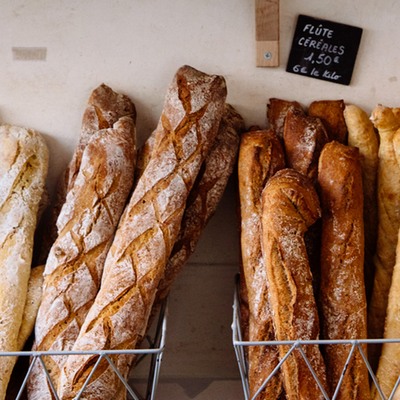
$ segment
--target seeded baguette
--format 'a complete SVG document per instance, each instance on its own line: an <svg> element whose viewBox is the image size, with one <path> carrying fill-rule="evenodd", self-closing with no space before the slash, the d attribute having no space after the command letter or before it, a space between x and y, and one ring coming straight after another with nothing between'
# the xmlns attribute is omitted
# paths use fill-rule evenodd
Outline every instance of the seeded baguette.
<svg viewBox="0 0 400 400"><path fill-rule="evenodd" d="M283 149L277 136L273 130L265 130L246 133L242 135L239 156L238 167L241 231L241 251L245 286L247 290L249 309L249 341L271 341L275 340L272 311L269 299L269 290L264 261L262 257L261 224L261 193L266 183L276 172L285 167L285 161ZM254 395L279 362L278 346L249 346L248 351L250 397ZM279 371L257 397L257 400L268 399L278 399L283 393L283 381Z"/></svg>
<svg viewBox="0 0 400 400"><path fill-rule="evenodd" d="M44 272L45 278L42 301L36 321L34 349L38 351L70 351L77 338L81 327L99 289L104 262L116 228L132 186L136 156L135 124L130 117L122 117L112 128L99 131L92 136L83 153L79 172L63 206L57 221L58 237L51 249ZM35 363L28 384L28 398L33 400L38 399L52 399L51 388L48 383L41 363ZM57 387L61 370L66 360L66 356L47 356L43 358L52 379L53 385Z"/></svg>
<svg viewBox="0 0 400 400"><path fill-rule="evenodd" d="M19 351L19 336L27 297L28 281L30 276L34 233L36 228L38 208L43 192L48 166L48 151L44 139L38 132L9 125L2 125L0 129L0 291L0 351ZM0 357L0 400L5 398L7 386L16 360L16 357Z"/></svg>
<svg viewBox="0 0 400 400"><path fill-rule="evenodd" d="M304 241L304 233L321 215L321 211L318 196L312 185L303 175L292 169L285 169L276 173L268 182L262 193L262 233L263 255L266 268L276 336L278 341L309 340L319 340L319 319L312 284L312 276L308 262L308 258ZM294 350L288 357L282 365L284 384L287 399L324 399L323 395L301 354L298 350ZM302 348L326 392L327 382L325 365L319 349L318 345L307 345ZM279 346L279 350L281 359L286 355L291 346Z"/></svg>
<svg viewBox="0 0 400 400"><path fill-rule="evenodd" d="M188 66L184 66L178 70L168 90L161 118L157 128L156 140L157 146L125 210L106 260L101 287L91 308L74 346L74 350L134 348L145 332L159 282L164 274L165 266L177 237L187 198L201 166L215 139L224 108L226 93L226 86L223 77L207 75ZM60 383L60 398L64 400L74 398L92 369L97 356L71 356L64 367ZM106 360L102 360L85 390L82 399L113 399L123 385ZM111 358L123 377L127 378L134 358L130 355L113 355Z"/></svg>

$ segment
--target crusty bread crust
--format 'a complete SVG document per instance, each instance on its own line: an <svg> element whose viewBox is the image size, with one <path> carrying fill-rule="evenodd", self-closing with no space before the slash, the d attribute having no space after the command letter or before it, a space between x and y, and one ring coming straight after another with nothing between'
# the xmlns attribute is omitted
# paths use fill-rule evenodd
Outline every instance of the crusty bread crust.
<svg viewBox="0 0 400 400"><path fill-rule="evenodd" d="M293 340L315 340L319 338L319 321L316 303L313 292L311 273L304 241L304 232L321 216L321 210L317 193L306 177L291 169L285 169L276 173L268 182L262 194L262 233L263 255L266 268L276 336L278 341ZM294 350L285 361L282 366L286 395L288 399L325 399L299 350ZM322 385L327 391L327 382L324 362L317 345L306 345L303 349ZM283 358L291 346L279 346L280 357Z"/></svg>
<svg viewBox="0 0 400 400"><path fill-rule="evenodd" d="M185 65L178 70L167 93L163 111L157 130L155 149L149 164L145 170L125 210L106 260L101 287L74 346L74 350L134 348L145 332L158 285L164 273L165 266L179 231L187 197L193 185L201 165L215 138L224 108L226 93L226 86L223 77L207 75ZM74 398L92 369L97 356L70 356L64 368L60 383L60 398L64 400ZM113 399L122 384L107 362L103 359L85 390L84 399ZM130 355L116 355L111 357L123 377L127 377L134 357Z"/></svg>
<svg viewBox="0 0 400 400"><path fill-rule="evenodd" d="M38 132L9 125L2 125L0 129L0 281L0 351L19 351L18 341L26 300L29 276L30 277L34 233L36 226L38 209L44 188L48 165L48 151L44 139ZM15 361L15 357L0 357L0 399L4 399L9 380Z"/></svg>
<svg viewBox="0 0 400 400"><path fill-rule="evenodd" d="M249 341L266 341L275 340L272 312L269 299L267 277L261 247L261 193L267 181L278 171L285 167L284 153L278 137L273 130L266 130L245 133L241 139L238 166L239 189L241 220L241 250L243 271L249 306ZM248 350L250 395L253 396L277 365L279 361L279 355L278 348L274 346L250 346ZM283 393L283 384L281 374L277 373L257 398L258 400L267 399L277 399Z"/></svg>
<svg viewBox="0 0 400 400"><path fill-rule="evenodd" d="M378 197L378 214L379 220L376 253L374 257L375 271L374 282L371 300L368 309L368 338L383 338L388 295L390 288L393 269L395 263L397 242L400 225L400 153L400 144L398 140L400 136L400 124L390 108L379 105L372 112L371 119L379 134L380 138L377 191ZM368 346L369 360L374 370L377 368L381 346L375 344Z"/></svg>
<svg viewBox="0 0 400 400"><path fill-rule="evenodd" d="M74 186L69 190L66 201L57 220L58 236L50 251L45 270L45 281L42 300L35 327L35 351L67 351L71 350L81 327L99 289L104 262L116 228L132 186L136 156L136 136L134 121L128 117L122 117L112 128L99 131L92 136L83 153L79 173L76 178ZM52 393L41 364L36 362L31 374L28 385L29 399L52 399ZM66 359L64 356L49 356L43 358L56 388L60 374Z"/></svg>
<svg viewBox="0 0 400 400"><path fill-rule="evenodd" d="M363 198L361 163L358 149L332 141L324 147L320 157L318 179L322 210L321 274L321 281L319 301L321 309L321 339L334 340L367 339L367 307L365 291L363 266L364 248ZM370 398L368 370L360 353L355 351L345 373L337 399L345 400L350 399L366 400ZM351 345L327 345L322 347L327 369L328 382L331 396L333 395L347 360ZM367 347L365 343L362 347L366 355Z"/></svg>

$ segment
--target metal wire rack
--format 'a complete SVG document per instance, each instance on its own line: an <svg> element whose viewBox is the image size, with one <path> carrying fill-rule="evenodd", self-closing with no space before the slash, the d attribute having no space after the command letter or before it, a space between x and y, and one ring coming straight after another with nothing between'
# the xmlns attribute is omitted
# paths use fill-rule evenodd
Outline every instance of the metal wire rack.
<svg viewBox="0 0 400 400"><path fill-rule="evenodd" d="M15 400L23 399L25 395L24 393L29 376L36 362L40 362L44 369L49 384L56 400L59 400L57 393L44 362L43 356L56 355L97 355L99 356L91 372L74 400L80 400L85 389L98 366L102 360L107 360L109 364L125 387L128 393L129 398L136 400L154 400L159 377L162 358L165 344L168 310L167 298L162 305L160 310L154 335L145 337L148 343L148 348L144 348L132 350L113 350L91 351L30 351L8 352L0 352L0 356L32 357L30 364ZM142 395L123 377L115 366L110 356L117 354L134 354L138 357L136 362L136 366L143 361L146 357L150 357L149 369L147 381L146 393Z"/></svg>
<svg viewBox="0 0 400 400"><path fill-rule="evenodd" d="M240 316L239 275L237 275L235 288L233 308L232 338L240 373L245 399L246 400L255 400L271 379L277 372L285 361L293 351L298 350L301 354L320 389L323 394L325 400L336 400L338 396L340 388L348 366L357 347L369 372L371 380L373 381L382 400L392 400L397 389L400 384L400 375L389 397L385 397L365 354L362 349L361 344L380 343L378 344L389 343L400 343L400 339L370 339L348 340L309 340L287 341L243 341L240 324ZM304 347L308 345L340 345L346 344L351 346L346 362L334 393L332 397L327 394L312 367L304 351ZM289 350L276 367L271 373L252 397L250 395L249 383L248 364L245 349L248 346L290 346Z"/></svg>

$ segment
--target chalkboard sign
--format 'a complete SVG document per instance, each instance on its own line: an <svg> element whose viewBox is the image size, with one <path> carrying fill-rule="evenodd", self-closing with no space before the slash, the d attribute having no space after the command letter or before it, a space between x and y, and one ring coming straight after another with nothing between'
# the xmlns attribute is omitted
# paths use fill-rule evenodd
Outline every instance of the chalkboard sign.
<svg viewBox="0 0 400 400"><path fill-rule="evenodd" d="M352 74L362 34L362 29L357 27L342 24L330 21L315 18L303 15L299 15L286 71L319 79L346 85L350 84Z"/></svg>

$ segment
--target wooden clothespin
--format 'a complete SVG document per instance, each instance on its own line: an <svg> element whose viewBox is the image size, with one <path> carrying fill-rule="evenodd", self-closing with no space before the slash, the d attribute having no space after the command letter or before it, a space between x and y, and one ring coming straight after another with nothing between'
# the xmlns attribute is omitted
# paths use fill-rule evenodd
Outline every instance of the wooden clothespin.
<svg viewBox="0 0 400 400"><path fill-rule="evenodd" d="M256 41L256 67L275 67L279 66L279 0L255 0Z"/></svg>

